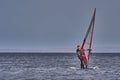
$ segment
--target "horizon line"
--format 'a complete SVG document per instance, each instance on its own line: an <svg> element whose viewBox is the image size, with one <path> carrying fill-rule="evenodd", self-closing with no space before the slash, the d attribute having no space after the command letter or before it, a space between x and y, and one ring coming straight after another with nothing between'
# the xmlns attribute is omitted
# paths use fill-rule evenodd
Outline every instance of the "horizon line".
<svg viewBox="0 0 120 80"><path fill-rule="evenodd" d="M41 52L39 53L48 52L46 53L51 52L49 53L56 52L62 52L62 53L66 52L75 53L76 51L76 49L74 48L10 48L8 49L0 49L0 52ZM105 49L99 49L95 48L97 49L92 50L92 53L113 53L111 52L115 53L119 53L120 51L120 49L119 48L115 49L117 48L113 49L109 48L110 49L106 48L107 49L103 48ZM100 50L101 50L101 51L100 52Z"/></svg>

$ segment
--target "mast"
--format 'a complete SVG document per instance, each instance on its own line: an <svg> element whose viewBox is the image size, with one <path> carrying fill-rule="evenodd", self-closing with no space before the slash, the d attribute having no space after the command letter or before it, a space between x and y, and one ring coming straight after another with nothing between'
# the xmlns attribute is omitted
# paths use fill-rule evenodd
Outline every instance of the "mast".
<svg viewBox="0 0 120 80"><path fill-rule="evenodd" d="M92 41L94 30L95 19L96 13L96 9L95 7L94 11L91 21L85 36L83 41L81 49L82 49L86 50L83 52L83 60L85 65L88 65L88 62L89 60L92 47Z"/></svg>

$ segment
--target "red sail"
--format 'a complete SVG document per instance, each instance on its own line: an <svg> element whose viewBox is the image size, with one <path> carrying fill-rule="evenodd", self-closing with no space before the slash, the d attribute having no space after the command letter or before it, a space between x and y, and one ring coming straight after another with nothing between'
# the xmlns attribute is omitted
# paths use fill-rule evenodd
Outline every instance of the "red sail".
<svg viewBox="0 0 120 80"><path fill-rule="evenodd" d="M92 41L94 29L95 17L96 13L96 9L95 7L94 13L91 20L89 27L86 34L82 44L81 50L85 50L83 52L82 58L83 57L84 64L87 65L88 65L88 62L89 60L92 47Z"/></svg>

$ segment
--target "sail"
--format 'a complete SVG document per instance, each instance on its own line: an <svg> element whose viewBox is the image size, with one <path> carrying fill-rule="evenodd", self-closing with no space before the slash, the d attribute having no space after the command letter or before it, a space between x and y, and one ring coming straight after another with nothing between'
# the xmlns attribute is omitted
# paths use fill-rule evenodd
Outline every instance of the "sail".
<svg viewBox="0 0 120 80"><path fill-rule="evenodd" d="M95 18L96 13L96 9L95 7L94 13L91 20L89 27L86 34L82 44L81 50L85 50L83 52L83 57L82 55L84 63L86 65L88 65L88 62L89 60L92 47L92 40L94 28Z"/></svg>

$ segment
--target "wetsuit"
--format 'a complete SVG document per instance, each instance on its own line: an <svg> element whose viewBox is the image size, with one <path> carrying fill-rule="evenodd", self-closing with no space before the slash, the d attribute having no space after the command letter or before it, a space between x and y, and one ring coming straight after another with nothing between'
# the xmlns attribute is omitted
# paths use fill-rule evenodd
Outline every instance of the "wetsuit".
<svg viewBox="0 0 120 80"><path fill-rule="evenodd" d="M84 69L84 65L82 56L82 52L78 49L76 51L77 55L81 62L81 69Z"/></svg>

